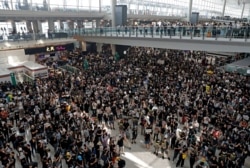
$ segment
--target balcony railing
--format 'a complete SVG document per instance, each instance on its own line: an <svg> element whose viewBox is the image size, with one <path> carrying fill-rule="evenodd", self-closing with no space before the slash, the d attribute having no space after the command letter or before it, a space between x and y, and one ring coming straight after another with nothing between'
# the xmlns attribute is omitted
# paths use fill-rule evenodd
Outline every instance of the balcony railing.
<svg viewBox="0 0 250 168"><path fill-rule="evenodd" d="M250 34L250 27L242 27L238 28L226 27L199 27L201 28L186 26L182 26L180 27L121 27L116 27L88 28L83 28L70 30L66 30L42 34L25 33L8 35L0 32L0 42L13 41L18 41L16 42L22 41L39 40L54 39L67 38L71 38L76 35L85 36L115 37L120 38L120 37L143 38L156 38L183 39L206 40L234 41L241 42L250 42L249 38Z"/></svg>
<svg viewBox="0 0 250 168"><path fill-rule="evenodd" d="M25 41L38 40L55 39L64 39L70 37L71 37L75 34L74 31L71 31L67 30L69 31L59 32L53 32L44 34L42 33L24 33L8 34L4 32L0 33L0 42L18 42Z"/></svg>
<svg viewBox="0 0 250 168"><path fill-rule="evenodd" d="M250 32L250 26L246 27L235 28L231 27L206 27L208 26L200 27L184 26L172 27L167 27L114 27L108 27L88 29L82 29L78 34L86 36L92 36L127 37L133 37L156 38L161 38L188 39L213 40L234 41L243 41L247 42L249 38Z"/></svg>

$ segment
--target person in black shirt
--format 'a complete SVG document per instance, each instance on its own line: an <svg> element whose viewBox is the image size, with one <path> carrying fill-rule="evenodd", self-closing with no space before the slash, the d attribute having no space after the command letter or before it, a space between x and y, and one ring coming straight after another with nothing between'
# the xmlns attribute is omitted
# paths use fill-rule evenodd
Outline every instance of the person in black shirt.
<svg viewBox="0 0 250 168"><path fill-rule="evenodd" d="M109 159L108 162L105 163L103 167L104 168L114 168L112 161L112 159Z"/></svg>
<svg viewBox="0 0 250 168"><path fill-rule="evenodd" d="M212 156L209 161L210 168L217 168L218 166L218 162L216 156Z"/></svg>
<svg viewBox="0 0 250 168"><path fill-rule="evenodd" d="M138 132L137 134L138 130L137 132L137 126L134 126L132 130L132 144L135 143L136 145L136 140L137 136Z"/></svg>
<svg viewBox="0 0 250 168"><path fill-rule="evenodd" d="M85 162L87 165L90 161L91 156L91 152L90 149L85 145L87 144L84 144L83 151L84 156L85 160Z"/></svg>
<svg viewBox="0 0 250 168"><path fill-rule="evenodd" d="M145 136L144 136L146 148L149 149L150 147L151 140L150 135L150 133L145 133Z"/></svg>
<svg viewBox="0 0 250 168"><path fill-rule="evenodd" d="M125 119L123 125L124 131L128 129L129 125L128 121L126 120Z"/></svg>
<svg viewBox="0 0 250 168"><path fill-rule="evenodd" d="M193 148L190 152L190 168L193 168L194 165L196 160L197 155L197 151L194 149Z"/></svg>
<svg viewBox="0 0 250 168"><path fill-rule="evenodd" d="M176 159L181 149L181 143L180 145L179 140L176 140L174 147L174 152L173 161Z"/></svg>
<svg viewBox="0 0 250 168"><path fill-rule="evenodd" d="M8 156L9 155L4 155L1 159L2 165L5 167L7 167L8 163L9 163Z"/></svg>
<svg viewBox="0 0 250 168"><path fill-rule="evenodd" d="M113 115L112 113L108 115L108 122L109 126L111 129L115 129L114 124L114 113Z"/></svg>
<svg viewBox="0 0 250 168"><path fill-rule="evenodd" d="M124 154L124 137L120 136L118 142L117 140L117 144L119 148L119 152L120 154Z"/></svg>
<svg viewBox="0 0 250 168"><path fill-rule="evenodd" d="M98 161L94 154L92 154L89 162L89 168L97 168L98 164Z"/></svg>

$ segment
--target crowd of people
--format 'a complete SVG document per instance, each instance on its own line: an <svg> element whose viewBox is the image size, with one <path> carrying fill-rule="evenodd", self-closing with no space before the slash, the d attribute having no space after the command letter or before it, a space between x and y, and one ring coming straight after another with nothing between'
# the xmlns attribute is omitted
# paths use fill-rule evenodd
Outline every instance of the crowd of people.
<svg viewBox="0 0 250 168"><path fill-rule="evenodd" d="M7 168L15 167L15 163L18 159L23 167L37 167L37 160L33 160L33 156L39 156L43 168L60 168L64 159L68 167L89 168L100 168L125 167L126 163L122 158L125 145L129 149L138 144L137 137L139 133L144 137L145 150L150 150L156 155L176 162L176 167L183 167L184 163L189 161L190 168L208 166L212 168L242 168L250 150L249 121L250 106L249 101L249 78L235 73L226 73L209 59L205 57L205 52L165 50L149 48L130 47L125 57L115 58L108 52L79 56L76 60L70 61L70 65L80 69L76 74L63 71L46 79L38 79L32 83L24 82L14 86L7 82L0 84L1 93L0 114L1 119L0 136L0 159L3 166ZM110 130L119 129L119 136L111 136ZM88 67L82 64L87 61ZM31 138L27 138L29 133Z"/></svg>
<svg viewBox="0 0 250 168"><path fill-rule="evenodd" d="M195 23L186 22L180 21L160 21L152 23L148 22L142 22L138 24L126 25L117 25L116 29L117 35L121 35L121 34L125 35L129 34L133 35L158 36L183 36L204 37L231 38L249 38L250 28L249 23L241 21L230 21L232 22L226 21L227 22L219 21L202 21ZM109 24L104 26L100 26L97 30L99 34L105 34L110 31L109 28Z"/></svg>

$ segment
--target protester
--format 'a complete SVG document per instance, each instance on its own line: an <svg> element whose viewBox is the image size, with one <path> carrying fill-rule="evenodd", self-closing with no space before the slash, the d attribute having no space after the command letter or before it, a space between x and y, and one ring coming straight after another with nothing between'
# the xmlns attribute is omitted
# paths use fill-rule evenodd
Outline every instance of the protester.
<svg viewBox="0 0 250 168"><path fill-rule="evenodd" d="M160 143L155 152L161 151L163 158L170 157L170 149L173 153L172 160L177 160L176 166L183 166L184 162L190 161L190 166L209 164L210 167L243 167L249 152L249 113L250 109L248 77L233 73L226 73L206 58L204 52L166 50L140 47L129 47L126 57L116 60L108 51L98 54L88 54L84 56L80 55L75 61L69 61L69 65L77 68L80 72L74 73L58 68L60 72L46 79L38 79L32 83L28 82L18 83L15 87L8 82L0 83L1 95L0 157L2 165L14 165L16 158L20 160L23 167L31 166L38 167L32 157L37 153L44 167L61 167L61 162L65 159L67 166L89 167L98 168L103 165L107 167L111 167L118 164L120 168L126 165L120 154L125 153L124 148L125 143L130 148L136 145L137 131L139 124L147 150L150 149L154 140ZM120 130L119 135L111 136L109 128ZM88 61L88 66L82 67L84 60ZM55 154L51 157L51 147ZM27 140L29 131L31 137Z"/></svg>

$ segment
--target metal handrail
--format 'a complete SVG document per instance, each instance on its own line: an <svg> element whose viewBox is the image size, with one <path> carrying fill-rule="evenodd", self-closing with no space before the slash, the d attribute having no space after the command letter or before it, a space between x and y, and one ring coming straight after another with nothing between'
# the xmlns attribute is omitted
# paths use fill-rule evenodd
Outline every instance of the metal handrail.
<svg viewBox="0 0 250 168"><path fill-rule="evenodd" d="M226 39L226 41L230 41L233 39L243 39L239 41L248 41L250 34L250 26L235 27L230 25L226 26L177 26L179 25L173 26L169 25L163 26L150 26L146 25L144 26L137 26L129 27L125 26L111 27L89 28L83 29L76 34L87 36L96 36L129 37L134 37L157 38L180 38L180 39L184 37L192 39L201 39L203 40L208 39L212 39L216 40L221 39Z"/></svg>
<svg viewBox="0 0 250 168"><path fill-rule="evenodd" d="M17 41L17 42L24 41L54 39L71 38L77 35L82 36L102 36L109 37L107 36L118 37L132 37L155 38L177 38L181 39L184 38L188 39L213 40L217 40L232 41L232 39L238 39L237 41L245 42L249 42L250 32L250 26L235 27L231 26L222 26L218 27L214 26L169 26L171 25L163 26L150 26L147 25L143 26L131 26L133 27L127 26L110 27L88 28L82 28L62 30L58 30L53 32L49 32L45 34L37 33L20 33L8 35L3 31L0 30L0 42Z"/></svg>

